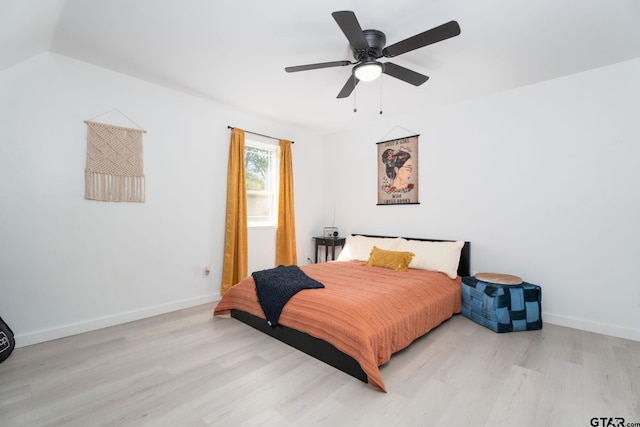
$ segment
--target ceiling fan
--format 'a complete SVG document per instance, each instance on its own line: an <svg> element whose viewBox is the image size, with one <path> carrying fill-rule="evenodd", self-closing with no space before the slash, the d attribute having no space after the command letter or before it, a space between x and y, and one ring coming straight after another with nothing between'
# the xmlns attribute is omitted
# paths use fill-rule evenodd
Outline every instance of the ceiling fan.
<svg viewBox="0 0 640 427"><path fill-rule="evenodd" d="M373 81L383 73L411 84L417 86L427 81L429 77L390 62L381 63L376 60L383 57L390 58L456 36L460 34L460 27L456 21L451 21L386 47L386 37L384 33L378 30L362 30L353 11L335 11L332 15L348 40L356 62L345 60L286 67L285 72L294 72L325 68L351 65L355 64L352 70L352 74L336 98L348 98L360 80Z"/></svg>

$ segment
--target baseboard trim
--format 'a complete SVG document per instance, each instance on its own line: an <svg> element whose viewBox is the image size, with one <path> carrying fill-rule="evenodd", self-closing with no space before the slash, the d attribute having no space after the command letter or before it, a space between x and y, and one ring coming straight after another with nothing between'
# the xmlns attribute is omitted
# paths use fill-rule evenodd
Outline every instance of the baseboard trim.
<svg viewBox="0 0 640 427"><path fill-rule="evenodd" d="M186 299L165 304L158 305L98 318L54 328L23 334L15 336L16 347L22 347L82 333L146 318L161 314L192 307L203 304L214 302L220 299L220 295L210 294L198 297Z"/></svg>
<svg viewBox="0 0 640 427"><path fill-rule="evenodd" d="M15 336L16 347L22 347L95 330L128 322L143 319L157 315L218 301L221 297L216 294L211 294L127 312L121 313L63 326ZM636 341L640 341L640 330L628 328L550 313L542 312L543 322L552 324Z"/></svg>
<svg viewBox="0 0 640 427"><path fill-rule="evenodd" d="M581 319L549 313L542 312L543 322L568 327L585 331L617 337L636 341L640 341L640 330L628 328Z"/></svg>

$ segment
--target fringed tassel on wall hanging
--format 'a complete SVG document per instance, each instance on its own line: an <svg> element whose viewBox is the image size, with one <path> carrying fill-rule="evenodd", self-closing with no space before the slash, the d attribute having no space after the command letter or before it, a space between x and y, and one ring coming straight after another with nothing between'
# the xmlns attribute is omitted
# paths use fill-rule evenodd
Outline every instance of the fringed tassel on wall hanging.
<svg viewBox="0 0 640 427"><path fill-rule="evenodd" d="M85 173L85 199L116 202L145 202L145 178L143 170L143 151L142 136L146 131L139 129L126 128L87 120L87 161Z"/></svg>

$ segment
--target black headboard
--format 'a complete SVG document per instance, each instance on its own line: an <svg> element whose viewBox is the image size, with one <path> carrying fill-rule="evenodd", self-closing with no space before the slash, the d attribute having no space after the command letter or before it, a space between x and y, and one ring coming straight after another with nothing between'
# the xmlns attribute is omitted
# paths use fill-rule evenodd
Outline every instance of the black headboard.
<svg viewBox="0 0 640 427"><path fill-rule="evenodd" d="M461 276L471 276L470 263L470 242L465 241L462 249L459 263L457 273ZM425 238L403 237L404 239L411 240L423 241L442 242L452 242L456 240L449 240L431 239ZM358 235L366 237L391 238L398 237L396 236L389 236L373 235L356 233L352 233L352 235Z"/></svg>

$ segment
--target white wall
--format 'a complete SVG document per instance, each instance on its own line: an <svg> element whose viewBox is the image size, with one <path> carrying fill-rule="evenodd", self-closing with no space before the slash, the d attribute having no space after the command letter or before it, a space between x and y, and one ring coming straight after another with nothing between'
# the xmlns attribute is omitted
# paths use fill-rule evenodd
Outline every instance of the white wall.
<svg viewBox="0 0 640 427"><path fill-rule="evenodd" d="M299 264L313 257L312 237L334 221L343 234L355 232L471 240L473 271L498 271L516 274L543 287L544 321L640 340L640 293L632 269L640 255L635 242L640 238L640 201L637 189L640 173L635 165L640 153L640 129L635 116L640 109L640 59L472 101L456 106L393 119L373 114L369 127L324 138L208 100L190 96L48 52L0 72L0 314L15 330L20 346L218 299L223 245L229 125L297 141L293 147ZM107 203L83 200L86 127L82 121L117 107L147 130L144 141L147 202L143 204ZM406 129L420 133L420 206L376 206L376 141L403 136ZM251 235L250 265L255 269L267 267L274 230L261 230ZM213 269L209 278L202 277L205 264Z"/></svg>
<svg viewBox="0 0 640 427"><path fill-rule="evenodd" d="M0 314L15 331L18 345L24 345L219 299L225 221L226 177L230 125L293 140L298 246L301 261L313 253L311 238L319 227L312 215L321 209L322 181L303 172L322 166L322 150L319 136L285 125L275 123L215 102L170 90L52 53L44 53L0 72ZM111 203L84 200L84 171L86 156L86 126L82 121L116 108L148 131L144 137L144 160L147 188L145 204ZM95 120L130 126L117 112ZM251 236L253 241L264 248L274 244L268 235ZM211 265L211 276L204 278L204 265ZM253 264L268 262L261 258Z"/></svg>
<svg viewBox="0 0 640 427"><path fill-rule="evenodd" d="M543 287L544 321L640 340L640 291L634 268L639 259L640 169L637 165L640 157L640 79L640 59L483 98L446 108L393 119L373 118L370 127L353 132L336 134L326 138L327 153L333 153L332 162L325 164L328 183L325 190L325 205L337 206L336 223L346 234L353 232L469 240L472 245L472 270L512 273ZM419 173L420 205L396 206L376 206L377 159L376 142L391 132L385 140L410 134L409 130L420 134Z"/></svg>

